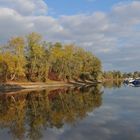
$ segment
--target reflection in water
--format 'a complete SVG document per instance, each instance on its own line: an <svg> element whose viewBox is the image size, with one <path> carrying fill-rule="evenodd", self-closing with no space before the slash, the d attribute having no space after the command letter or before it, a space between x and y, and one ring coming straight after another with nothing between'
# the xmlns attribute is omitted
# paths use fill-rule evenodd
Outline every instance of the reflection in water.
<svg viewBox="0 0 140 140"><path fill-rule="evenodd" d="M100 86L96 86L94 87L86 88L82 88L78 89L78 88L73 89L69 88L51 90L51 91L46 90L40 91L33 91L27 92L23 94L17 93L19 94L5 94L1 95L0 100L0 125L1 129L4 128L8 128L12 136L12 139L28 139L37 140L42 138L43 136L42 131L47 128L62 128L64 124L72 124L76 123L79 119L84 119L82 118L86 117L87 113L92 111L96 108L100 106L101 106L102 102L101 88Z"/></svg>
<svg viewBox="0 0 140 140"><path fill-rule="evenodd" d="M123 81L121 80L110 80L112 81L107 81L103 83L103 86L106 88L120 88L122 85Z"/></svg>

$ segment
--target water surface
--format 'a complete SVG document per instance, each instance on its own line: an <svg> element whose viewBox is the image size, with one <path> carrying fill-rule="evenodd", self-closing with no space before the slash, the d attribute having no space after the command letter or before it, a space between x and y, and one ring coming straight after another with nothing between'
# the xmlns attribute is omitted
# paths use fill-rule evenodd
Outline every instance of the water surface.
<svg viewBox="0 0 140 140"><path fill-rule="evenodd" d="M71 88L47 89L39 91L22 91L10 93L0 94L0 139L9 140L67 140L131 140L140 140L140 87L128 87L117 85L114 86L110 85L104 85L104 89L101 84L96 86L89 87L83 88Z"/></svg>

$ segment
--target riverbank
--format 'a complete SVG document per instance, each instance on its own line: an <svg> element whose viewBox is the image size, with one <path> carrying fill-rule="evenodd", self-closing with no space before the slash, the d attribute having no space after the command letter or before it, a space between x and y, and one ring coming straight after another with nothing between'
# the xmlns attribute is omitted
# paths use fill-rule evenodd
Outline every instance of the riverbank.
<svg viewBox="0 0 140 140"><path fill-rule="evenodd" d="M55 87L66 86L71 86L73 85L67 82L55 81L50 81L45 83L39 82L34 82L36 83L30 82L9 82L0 84L0 90L13 90L11 89L15 90L28 89L33 89L37 88L37 89L50 87L55 86Z"/></svg>
<svg viewBox="0 0 140 140"><path fill-rule="evenodd" d="M40 89L44 88L57 87L67 87L80 86L84 86L88 85L97 84L96 82L86 81L72 81L68 82L60 81L47 81L46 83L40 82L13 82L1 83L0 86L0 91L15 90L30 89Z"/></svg>

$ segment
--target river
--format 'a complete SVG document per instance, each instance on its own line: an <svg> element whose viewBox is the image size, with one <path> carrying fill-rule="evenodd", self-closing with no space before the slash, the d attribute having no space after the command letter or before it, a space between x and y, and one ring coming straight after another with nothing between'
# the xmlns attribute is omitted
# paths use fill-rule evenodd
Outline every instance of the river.
<svg viewBox="0 0 140 140"><path fill-rule="evenodd" d="M140 87L135 87L120 85L105 84L104 86L100 85L78 88L80 87L70 88L62 88L46 89L35 91L20 91L4 93L0 93L0 140L140 140Z"/></svg>

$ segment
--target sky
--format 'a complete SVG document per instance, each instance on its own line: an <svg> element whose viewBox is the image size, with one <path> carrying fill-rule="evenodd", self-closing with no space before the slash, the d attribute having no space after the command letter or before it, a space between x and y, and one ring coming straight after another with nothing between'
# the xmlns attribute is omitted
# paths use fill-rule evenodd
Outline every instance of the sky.
<svg viewBox="0 0 140 140"><path fill-rule="evenodd" d="M50 41L56 42L71 43L75 44L80 47L85 48L86 50L91 52L101 59L103 66L103 70L119 70L125 72L140 71L140 62L139 64L140 56L140 0L69 0L71 1L65 0L0 0L0 44L6 43L12 36L18 36L25 35L32 32L36 32L41 33L45 40Z"/></svg>

